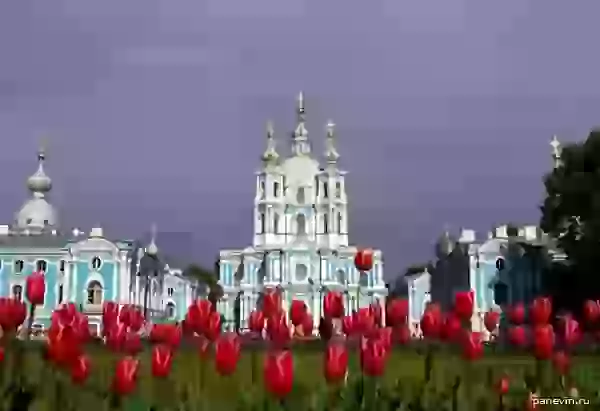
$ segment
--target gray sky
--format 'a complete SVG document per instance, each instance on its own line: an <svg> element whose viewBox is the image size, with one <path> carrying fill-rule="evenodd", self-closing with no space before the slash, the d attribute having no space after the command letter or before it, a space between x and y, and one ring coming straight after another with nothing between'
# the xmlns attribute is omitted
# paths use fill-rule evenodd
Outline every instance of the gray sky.
<svg viewBox="0 0 600 411"><path fill-rule="evenodd" d="M251 215L255 171L264 145L264 123L273 119L282 151L293 124L295 95L301 88L306 93L309 130L316 151L321 152L325 121L331 117L338 125L341 160L349 175L351 241L382 248L386 255L387 275L395 274L408 264L432 258L432 243L445 224L456 229L465 226L484 231L496 222L537 222L542 191L541 176L551 165L549 141L554 132L569 140L584 138L588 129L600 123L600 64L596 29L600 6L598 0L451 0L410 1L406 0L167 0L5 0L0 3L0 170L0 215L8 223L26 195L24 180L34 171L35 151L41 135L49 135L49 172L54 181L53 202L60 208L63 225L87 227L100 222L110 234L131 237L146 231L154 220L161 231L194 233L189 252L208 264L220 247L244 247L252 240Z"/></svg>

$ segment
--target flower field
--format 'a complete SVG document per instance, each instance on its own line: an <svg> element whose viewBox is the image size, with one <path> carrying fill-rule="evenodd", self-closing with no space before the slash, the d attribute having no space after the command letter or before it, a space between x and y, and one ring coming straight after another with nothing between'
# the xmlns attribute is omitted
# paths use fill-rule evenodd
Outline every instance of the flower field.
<svg viewBox="0 0 600 411"><path fill-rule="evenodd" d="M472 292L457 292L453 309L444 313L437 304L428 305L421 319L422 340L411 340L407 322L408 302L402 299L388 301L384 314L381 306L371 305L346 316L341 293L329 292L323 298L323 313L318 330L319 338L314 338L313 319L302 301L293 301L288 312L283 311L280 291L265 288L262 308L251 313L249 334L221 333L221 317L208 300L197 300L189 307L185 320L179 324L147 324L139 307L105 302L102 317L102 339L91 338L86 316L76 310L75 304L66 304L54 311L47 341L32 341L29 337L37 305L44 301L44 276L34 272L26 281L27 304L13 299L0 299L0 326L3 332L0 353L3 410L202 410L225 409L248 410L436 410L524 410L545 409L545 401L557 401L551 409L600 409L600 356L598 351L600 316L600 302L586 301L584 324L567 315L552 319L552 301L540 296L528 308L519 303L507 309L508 325L499 329L500 314L487 312L484 323L493 340L484 344L482 333L473 332L470 323L474 308ZM19 329L26 335L25 339L16 337Z"/></svg>

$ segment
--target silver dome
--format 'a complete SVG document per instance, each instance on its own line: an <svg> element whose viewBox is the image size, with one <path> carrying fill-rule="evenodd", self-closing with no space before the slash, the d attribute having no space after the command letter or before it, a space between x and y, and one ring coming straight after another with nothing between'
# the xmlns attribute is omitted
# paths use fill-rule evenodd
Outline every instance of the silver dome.
<svg viewBox="0 0 600 411"><path fill-rule="evenodd" d="M49 227L58 227L58 221L57 214L53 206L43 197L35 197L26 201L19 211L17 212L15 220L16 220L17 228L26 229L43 229Z"/></svg>

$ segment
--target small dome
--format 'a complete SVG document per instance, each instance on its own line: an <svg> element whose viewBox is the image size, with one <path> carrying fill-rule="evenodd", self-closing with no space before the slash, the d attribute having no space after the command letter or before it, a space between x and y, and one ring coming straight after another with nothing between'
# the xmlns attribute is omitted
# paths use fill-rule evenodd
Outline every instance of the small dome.
<svg viewBox="0 0 600 411"><path fill-rule="evenodd" d="M456 244L456 239L446 230L439 238L436 244L436 253L438 257L444 257L448 255L453 251Z"/></svg>
<svg viewBox="0 0 600 411"><path fill-rule="evenodd" d="M26 201L25 203L18 212L16 216L16 220L17 228L35 228L42 229L46 227L57 227L58 223L57 214L53 206L47 202L45 198L38 198L34 197Z"/></svg>
<svg viewBox="0 0 600 411"><path fill-rule="evenodd" d="M320 173L320 169L318 161L308 156L295 156L287 159L283 162L282 167L283 172L290 185L295 186L311 186L314 182L315 177Z"/></svg>

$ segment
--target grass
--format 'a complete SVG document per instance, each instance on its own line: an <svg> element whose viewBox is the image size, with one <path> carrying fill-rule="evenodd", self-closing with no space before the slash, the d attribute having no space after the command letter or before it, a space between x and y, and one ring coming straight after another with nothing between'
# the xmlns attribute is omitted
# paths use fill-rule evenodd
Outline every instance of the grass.
<svg viewBox="0 0 600 411"><path fill-rule="evenodd" d="M152 379L150 368L150 349L144 350L140 356L142 366L139 382L139 396L144 402L159 401L172 401L183 396L200 399L200 395L211 404L233 405L242 394L263 395L262 366L264 350L244 348L235 376L221 377L216 372L211 358L202 365L197 349L182 347L175 355L172 374L167 381ZM432 384L441 388L449 386L458 375L465 383L491 383L503 374L508 374L516 383L522 383L527 373L535 373L536 362L531 356L512 352L488 353L479 361L471 365L465 364L456 353L441 348L434 356ZM26 365L26 378L29 383L39 387L40 400L35 403L34 410L45 410L50 396L62 395L66 400L70 398L86 404L86 411L103 410L104 406L97 396L86 389L76 389L68 383L62 385L69 387L65 392L59 393L53 387L57 374L48 368L40 358L40 343L32 343L28 350ZM383 384L395 384L399 379L407 389L422 382L425 375L423 347L417 348L406 347L391 351ZM295 364L295 381L303 393L322 390L325 386L323 375L323 351L319 343L310 347L293 349ZM112 378L113 366L117 356L100 345L91 345L86 350L92 359L93 371L87 387L108 387ZM581 354L573 357L573 379L578 386L600 387L600 355ZM360 374L359 359L352 349L349 368L349 378ZM253 360L256 365L256 374L253 380Z"/></svg>

